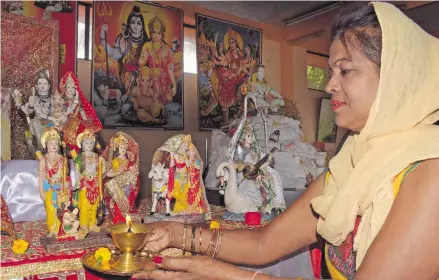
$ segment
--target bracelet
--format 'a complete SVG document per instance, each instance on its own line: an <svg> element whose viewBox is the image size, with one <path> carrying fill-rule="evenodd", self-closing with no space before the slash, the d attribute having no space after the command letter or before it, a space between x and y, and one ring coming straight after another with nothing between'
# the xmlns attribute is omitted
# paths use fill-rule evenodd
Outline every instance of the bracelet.
<svg viewBox="0 0 439 280"><path fill-rule="evenodd" d="M187 224L184 224L183 240L182 246L183 252L183 256L184 256L186 252L185 253L186 242L186 238Z"/></svg>
<svg viewBox="0 0 439 280"><path fill-rule="evenodd" d="M218 234L218 229L214 229L212 232L211 241L210 239L208 247L206 251L206 255L210 256L211 257L213 256L214 250L214 246L215 242L214 241L216 238L217 232Z"/></svg>
<svg viewBox="0 0 439 280"><path fill-rule="evenodd" d="M201 254L202 240L202 227L200 227L199 240L199 251Z"/></svg>
<svg viewBox="0 0 439 280"><path fill-rule="evenodd" d="M219 230L218 233L218 237L216 243L215 250L212 256L212 258L216 258L216 256L217 256L219 252L222 239L222 230Z"/></svg>
<svg viewBox="0 0 439 280"><path fill-rule="evenodd" d="M192 228L191 243L191 253L194 254L195 254L195 238L196 228L194 225Z"/></svg>
<svg viewBox="0 0 439 280"><path fill-rule="evenodd" d="M254 280L258 274L263 273L259 270L257 271L255 271L251 278L251 280Z"/></svg>

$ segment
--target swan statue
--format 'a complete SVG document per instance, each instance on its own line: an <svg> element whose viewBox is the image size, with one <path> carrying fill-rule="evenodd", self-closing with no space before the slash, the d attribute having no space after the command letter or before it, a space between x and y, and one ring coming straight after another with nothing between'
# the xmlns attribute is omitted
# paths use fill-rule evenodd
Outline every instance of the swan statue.
<svg viewBox="0 0 439 280"><path fill-rule="evenodd" d="M224 193L224 198L225 208L230 212L235 213L258 212L259 210L255 203L238 188L236 171L233 165L229 162L223 162L217 167L216 171L216 175L220 180L222 188L224 188L224 183L228 183L226 189L220 191Z"/></svg>

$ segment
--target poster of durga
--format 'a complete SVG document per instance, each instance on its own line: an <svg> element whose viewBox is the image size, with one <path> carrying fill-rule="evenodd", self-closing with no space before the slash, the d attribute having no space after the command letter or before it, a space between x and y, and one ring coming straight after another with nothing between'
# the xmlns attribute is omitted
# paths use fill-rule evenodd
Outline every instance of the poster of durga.
<svg viewBox="0 0 439 280"><path fill-rule="evenodd" d="M92 97L93 105L104 126L108 128L115 127L157 128L183 130L183 14L181 10L143 2L107 1L99 1L95 3L94 30L93 63L93 92Z"/></svg>
<svg viewBox="0 0 439 280"><path fill-rule="evenodd" d="M198 14L196 16L197 48L198 80L199 110L199 122L200 130L206 130L217 129L228 126L233 120L242 117L244 96L241 93L240 89L242 84L247 80L256 66L261 62L262 34L262 30L249 27Z"/></svg>

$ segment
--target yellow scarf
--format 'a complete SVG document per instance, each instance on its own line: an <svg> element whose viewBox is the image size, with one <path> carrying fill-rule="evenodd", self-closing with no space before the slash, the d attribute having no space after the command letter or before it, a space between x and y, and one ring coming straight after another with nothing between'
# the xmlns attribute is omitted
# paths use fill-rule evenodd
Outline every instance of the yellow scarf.
<svg viewBox="0 0 439 280"><path fill-rule="evenodd" d="M432 124L439 119L439 40L429 35L394 6L387 3L373 3L382 31L382 49L380 82L378 92L372 107L366 124L360 134L348 138L339 154L331 160L329 166L331 174L327 181L322 195L313 199L312 206L320 216L316 230L329 242L339 246L353 230L356 216L362 217L358 232L354 242L354 248L357 252L356 261L357 269L361 264L369 247L381 228L393 204L392 181L394 177L410 164L416 161L439 157L439 127Z"/></svg>

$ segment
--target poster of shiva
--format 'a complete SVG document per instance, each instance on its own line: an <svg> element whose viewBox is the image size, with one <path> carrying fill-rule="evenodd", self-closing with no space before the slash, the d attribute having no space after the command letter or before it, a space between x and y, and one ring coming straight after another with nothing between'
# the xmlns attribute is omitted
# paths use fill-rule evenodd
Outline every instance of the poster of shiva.
<svg viewBox="0 0 439 280"><path fill-rule="evenodd" d="M200 130L206 130L219 129L227 126L235 119L242 117L244 98L241 93L240 86L247 81L255 67L261 62L262 44L262 30L248 27L198 14L196 16L197 48L198 80L199 110L199 122Z"/></svg>
<svg viewBox="0 0 439 280"><path fill-rule="evenodd" d="M157 128L183 130L183 14L181 10L155 4L133 1L97 1L94 10L93 83L93 92L92 97L93 105L104 126L108 128L116 127Z"/></svg>

